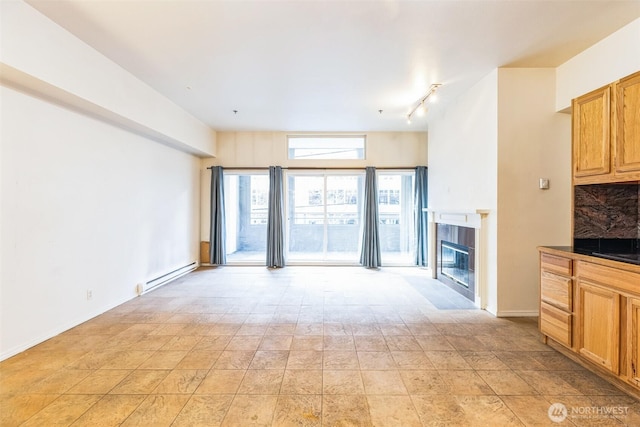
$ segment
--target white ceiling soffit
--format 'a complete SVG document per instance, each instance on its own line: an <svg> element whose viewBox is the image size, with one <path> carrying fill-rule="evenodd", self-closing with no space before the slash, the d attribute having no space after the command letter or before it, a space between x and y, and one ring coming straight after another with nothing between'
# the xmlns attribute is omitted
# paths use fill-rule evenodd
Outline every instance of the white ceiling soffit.
<svg viewBox="0 0 640 427"><path fill-rule="evenodd" d="M347 131L426 131L428 116L405 123L408 110L425 94L431 83L443 83L438 93L441 103L452 99L497 67L556 67L640 16L640 1L581 0L497 1L228 1L28 0L28 3L216 130Z"/></svg>

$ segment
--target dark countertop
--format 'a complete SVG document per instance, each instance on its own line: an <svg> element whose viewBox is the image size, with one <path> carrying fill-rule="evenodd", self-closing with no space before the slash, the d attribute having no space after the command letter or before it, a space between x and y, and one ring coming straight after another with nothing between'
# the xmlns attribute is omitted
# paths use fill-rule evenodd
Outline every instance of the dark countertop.
<svg viewBox="0 0 640 427"><path fill-rule="evenodd" d="M612 267L636 272L640 272L640 257L637 253L633 254L601 253L582 248L576 248L572 246L541 246L537 248L542 252L555 253L561 256L566 254L571 256L571 258L578 259ZM637 258L633 259L634 254ZM626 258L628 256L631 258Z"/></svg>

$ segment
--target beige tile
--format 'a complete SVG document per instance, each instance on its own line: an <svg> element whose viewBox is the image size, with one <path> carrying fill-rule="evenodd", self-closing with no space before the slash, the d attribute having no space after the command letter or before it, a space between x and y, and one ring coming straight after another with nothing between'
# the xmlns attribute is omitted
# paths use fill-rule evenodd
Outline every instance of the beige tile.
<svg viewBox="0 0 640 427"><path fill-rule="evenodd" d="M519 376L540 394L547 395L581 395L582 393L558 376L552 371L515 371Z"/></svg>
<svg viewBox="0 0 640 427"><path fill-rule="evenodd" d="M145 399L145 395L107 395L88 409L83 415L74 422L73 426L77 427L85 426L89 427L102 426L121 425L129 416Z"/></svg>
<svg viewBox="0 0 640 427"><path fill-rule="evenodd" d="M453 348L460 352L467 351L480 351L489 350L481 340L473 336L446 336L447 341L451 344Z"/></svg>
<svg viewBox="0 0 640 427"><path fill-rule="evenodd" d="M294 334L291 347L291 351L322 351L324 346L323 340L323 336L303 335L295 336Z"/></svg>
<svg viewBox="0 0 640 427"><path fill-rule="evenodd" d="M174 351L189 351L193 349L203 338L202 336L186 335L179 335L171 338L162 348L162 350L167 351L171 350Z"/></svg>
<svg viewBox="0 0 640 427"><path fill-rule="evenodd" d="M525 426L498 396L466 396L457 396L458 403L464 412L470 425L485 426L489 425L502 426Z"/></svg>
<svg viewBox="0 0 640 427"><path fill-rule="evenodd" d="M423 427L416 410L410 397L406 396L374 396L368 395L367 400L370 412L372 424L376 426L395 427Z"/></svg>
<svg viewBox="0 0 640 427"><path fill-rule="evenodd" d="M0 426L16 426L27 420L32 416L46 407L58 397L57 393L52 395L40 394L23 395L0 395Z"/></svg>
<svg viewBox="0 0 640 427"><path fill-rule="evenodd" d="M130 345L129 348L133 350L159 350L173 338L172 336L168 335L148 335L142 337L138 340Z"/></svg>
<svg viewBox="0 0 640 427"><path fill-rule="evenodd" d="M294 331L294 335L318 336L323 336L323 323L298 323Z"/></svg>
<svg viewBox="0 0 640 427"><path fill-rule="evenodd" d="M409 394L414 395L442 395L450 393L451 389L449 385L436 370L401 370L400 375Z"/></svg>
<svg viewBox="0 0 640 427"><path fill-rule="evenodd" d="M397 366L390 352L377 352L373 351L369 352L365 351L358 351L357 354L360 369L365 370L377 370L396 369Z"/></svg>
<svg viewBox="0 0 640 427"><path fill-rule="evenodd" d="M31 385L28 389L30 393L39 394L63 394L72 387L83 380L93 372L90 370L63 369L54 373Z"/></svg>
<svg viewBox="0 0 640 427"><path fill-rule="evenodd" d="M194 346L193 350L224 350L230 341L231 341L232 335L216 335L210 336L203 337L201 341Z"/></svg>
<svg viewBox="0 0 640 427"><path fill-rule="evenodd" d="M348 370L359 369L359 364L357 354L355 351L325 351L323 354L322 366L324 369L335 370Z"/></svg>
<svg viewBox="0 0 640 427"><path fill-rule="evenodd" d="M284 370L247 370L238 390L238 394L260 394L264 395L271 394L278 394L280 390L284 373Z"/></svg>
<svg viewBox="0 0 640 427"><path fill-rule="evenodd" d="M262 336L243 336L235 335L231 340L226 347L226 350L257 350L262 340Z"/></svg>
<svg viewBox="0 0 640 427"><path fill-rule="evenodd" d="M111 390L110 394L116 394L120 395L127 394L150 394L162 381L169 373L171 371L165 370L135 370L115 387Z"/></svg>
<svg viewBox="0 0 640 427"><path fill-rule="evenodd" d="M244 370L248 368L254 356L255 352L253 351L223 351L218 358L214 365L213 369L220 370L231 369L235 369Z"/></svg>
<svg viewBox="0 0 640 427"><path fill-rule="evenodd" d="M222 351L212 350L192 350L186 354L184 358L176 365L175 369L210 369L218 359Z"/></svg>
<svg viewBox="0 0 640 427"><path fill-rule="evenodd" d="M189 352L185 350L173 351L167 351L161 350L156 352L138 367L138 369L172 369L176 367L187 354Z"/></svg>
<svg viewBox="0 0 640 427"><path fill-rule="evenodd" d="M172 370L153 391L154 394L191 394L195 391L206 376L208 372L207 370Z"/></svg>
<svg viewBox="0 0 640 427"><path fill-rule="evenodd" d="M93 372L67 392L71 394L97 394L101 395L109 392L126 377L134 371L131 370L101 369Z"/></svg>
<svg viewBox="0 0 640 427"><path fill-rule="evenodd" d="M296 323L287 323L283 324L270 324L265 333L266 336L271 335L280 335L293 336L296 327Z"/></svg>
<svg viewBox="0 0 640 427"><path fill-rule="evenodd" d="M259 324L248 324L244 323L239 329L236 333L236 337L241 336L260 336L264 335L269 325L263 324L265 325Z"/></svg>
<svg viewBox="0 0 640 427"><path fill-rule="evenodd" d="M413 335L410 329L404 324L381 324L380 329L383 335L388 336L409 336Z"/></svg>
<svg viewBox="0 0 640 427"><path fill-rule="evenodd" d="M373 427L366 397L362 395L324 395L322 406L322 426L344 426Z"/></svg>
<svg viewBox="0 0 640 427"><path fill-rule="evenodd" d="M100 368L105 369L136 369L143 363L152 356L155 352L151 351L133 350L128 351L117 351L110 356Z"/></svg>
<svg viewBox="0 0 640 427"><path fill-rule="evenodd" d="M423 351L392 351L391 354L393 358L398 369L412 369L416 370L435 369L435 368L431 362L427 357Z"/></svg>
<svg viewBox="0 0 640 427"><path fill-rule="evenodd" d="M400 375L397 371L392 371L388 370L384 371L370 370L362 370L361 374L364 385L365 393L368 395L406 395L407 391Z"/></svg>
<svg viewBox="0 0 640 427"><path fill-rule="evenodd" d="M326 394L343 395L360 394L364 394L364 388L361 376L359 371L351 370L323 370L323 393Z"/></svg>
<svg viewBox="0 0 640 427"><path fill-rule="evenodd" d="M255 355L248 369L274 369L283 370L287 365L289 355L289 351L262 351L258 350L260 351L256 351Z"/></svg>
<svg viewBox="0 0 640 427"><path fill-rule="evenodd" d="M324 325L323 332L325 336L352 336L352 330L351 325L342 323L329 323L325 322Z"/></svg>
<svg viewBox="0 0 640 427"><path fill-rule="evenodd" d="M271 426L277 402L277 396L273 395L236 395L232 402L230 407L221 425L225 427L252 426Z"/></svg>
<svg viewBox="0 0 640 427"><path fill-rule="evenodd" d="M230 406L234 396L232 395L193 395L173 422L172 427L216 427L220 426Z"/></svg>
<svg viewBox="0 0 640 427"><path fill-rule="evenodd" d="M426 355L435 368L439 370L471 370L472 368L458 352L452 351L425 351Z"/></svg>
<svg viewBox="0 0 640 427"><path fill-rule="evenodd" d="M291 349L293 339L293 335L265 335L262 341L258 348L260 350L276 350L287 351Z"/></svg>
<svg viewBox="0 0 640 427"><path fill-rule="evenodd" d="M472 351L468 352L464 351L459 353L471 367L476 370L506 370L510 368L492 352L486 351Z"/></svg>
<svg viewBox="0 0 640 427"><path fill-rule="evenodd" d="M492 371L475 371L492 389L497 395L533 395L537 393L531 386L514 372L510 370L494 370Z"/></svg>
<svg viewBox="0 0 640 427"><path fill-rule="evenodd" d="M93 405L101 399L102 395L64 395L59 397L35 415L22 425L23 427L62 426L67 426L72 424L79 417Z"/></svg>
<svg viewBox="0 0 640 427"><path fill-rule="evenodd" d="M380 336L355 336L356 349L358 352L363 351L390 351L383 336L379 335Z"/></svg>
<svg viewBox="0 0 640 427"><path fill-rule="evenodd" d="M286 369L303 369L307 370L312 369L322 369L323 352L319 351L309 351L299 350L297 351L293 350L290 351Z"/></svg>
<svg viewBox="0 0 640 427"><path fill-rule="evenodd" d="M451 351L456 350L445 337L441 335L425 335L423 336L415 336L416 340L424 351Z"/></svg>
<svg viewBox="0 0 640 427"><path fill-rule="evenodd" d="M197 394L234 394L238 389L245 375L245 370L210 370L195 392Z"/></svg>
<svg viewBox="0 0 640 427"><path fill-rule="evenodd" d="M561 425L552 421L548 415L549 408L551 404L545 397L538 395L532 395L528 396L500 396L505 403L524 425L528 427L551 427ZM573 425L569 420L562 424L569 425Z"/></svg>
<svg viewBox="0 0 640 427"><path fill-rule="evenodd" d="M452 394L457 395L490 395L495 394L492 388L474 371L458 370L440 370L439 372L444 381L448 384Z"/></svg>
<svg viewBox="0 0 640 427"><path fill-rule="evenodd" d="M421 347L417 340L412 336L402 336L385 336L388 348L392 351L422 351Z"/></svg>
<svg viewBox="0 0 640 427"><path fill-rule="evenodd" d="M310 395L306 396L294 395L280 395L277 402L272 426L285 427L320 427L322 424L321 415L322 417L322 396L318 395Z"/></svg>
<svg viewBox="0 0 640 427"><path fill-rule="evenodd" d="M437 427L460 426L471 426L465 415L464 411L455 396L447 394L448 395L412 395L411 399L422 422L425 427L439 426ZM487 426L498 426L498 424L488 423Z"/></svg>
<svg viewBox="0 0 640 427"><path fill-rule="evenodd" d="M298 394L296 395L318 394L322 394L322 386L323 376L321 370L302 370L294 369L285 371L280 391L280 394Z"/></svg>
<svg viewBox="0 0 640 427"><path fill-rule="evenodd" d="M140 406L120 425L124 427L129 426L138 426L142 425L155 426L171 426L174 420L183 408L189 399L189 396L170 394L168 395L152 395L147 397Z"/></svg>
<svg viewBox="0 0 640 427"><path fill-rule="evenodd" d="M523 370L527 371L536 370L546 370L547 368L534 359L529 352L505 351L494 351L495 355L512 370Z"/></svg>
<svg viewBox="0 0 640 427"><path fill-rule="evenodd" d="M355 341L353 336L345 335L328 335L324 337L324 347L323 347L325 351L355 351Z"/></svg>

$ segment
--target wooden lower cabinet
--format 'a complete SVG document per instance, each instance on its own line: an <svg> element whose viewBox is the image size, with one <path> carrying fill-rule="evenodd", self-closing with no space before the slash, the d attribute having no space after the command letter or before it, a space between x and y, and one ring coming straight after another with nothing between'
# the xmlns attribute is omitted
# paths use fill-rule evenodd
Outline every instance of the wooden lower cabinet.
<svg viewBox="0 0 640 427"><path fill-rule="evenodd" d="M539 248L541 253L540 262L540 306L539 327L547 342L559 350L572 354L605 378L634 393L640 392L640 266L621 263L569 252Z"/></svg>
<svg viewBox="0 0 640 427"><path fill-rule="evenodd" d="M619 374L620 338L620 294L609 289L584 281L578 280L578 352L587 359L605 368L615 374Z"/></svg>
<svg viewBox="0 0 640 427"><path fill-rule="evenodd" d="M637 386L640 386L640 299L634 298L629 298L627 301L627 329L626 333L629 338L627 352L627 380L631 383Z"/></svg>

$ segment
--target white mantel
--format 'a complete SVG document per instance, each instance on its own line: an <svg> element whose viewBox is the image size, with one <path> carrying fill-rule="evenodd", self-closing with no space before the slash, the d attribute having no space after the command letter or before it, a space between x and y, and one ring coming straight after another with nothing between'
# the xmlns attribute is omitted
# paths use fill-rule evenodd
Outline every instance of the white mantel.
<svg viewBox="0 0 640 427"><path fill-rule="evenodd" d="M481 309L486 309L487 301L486 276L487 266L486 244L487 240L486 233L486 223L490 210L482 209L478 209L471 211L460 211L433 209L429 208L422 211L428 213L429 227L429 238L430 262L432 277L436 278L437 273L436 254L436 236L437 224L446 224L472 228L475 228L475 248L476 252L475 261L475 299L474 303Z"/></svg>
<svg viewBox="0 0 640 427"><path fill-rule="evenodd" d="M479 209L472 211L451 211L428 209L422 209L429 213L429 221L435 223L447 224L479 229L482 227L482 220L489 214L490 210Z"/></svg>

